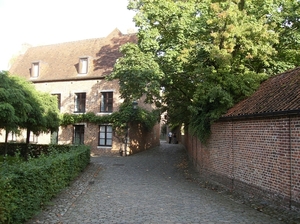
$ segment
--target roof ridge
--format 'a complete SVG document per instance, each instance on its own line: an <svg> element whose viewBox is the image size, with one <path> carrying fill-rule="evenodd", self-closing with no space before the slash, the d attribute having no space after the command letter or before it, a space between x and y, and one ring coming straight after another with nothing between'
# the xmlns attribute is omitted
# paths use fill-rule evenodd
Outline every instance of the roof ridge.
<svg viewBox="0 0 300 224"><path fill-rule="evenodd" d="M82 42L94 40L106 39L106 37L101 37L99 38L93 38L85 39L70 41L63 42L50 44L40 45L33 46L28 48L28 49L35 48L44 47L53 46L57 45L57 46L65 44L80 42Z"/></svg>
<svg viewBox="0 0 300 224"><path fill-rule="evenodd" d="M132 33L124 34L118 29L116 27L113 31L106 36L105 37L101 37L89 38L77 40L69 41L62 42L50 44L38 45L29 47L28 49L35 48L43 47L54 46L56 45L57 46L65 44L69 44L79 42L83 42L95 40L105 40L110 38L112 34L116 33L114 32L119 32L121 34L121 38L123 36L132 36L136 35L136 33Z"/></svg>

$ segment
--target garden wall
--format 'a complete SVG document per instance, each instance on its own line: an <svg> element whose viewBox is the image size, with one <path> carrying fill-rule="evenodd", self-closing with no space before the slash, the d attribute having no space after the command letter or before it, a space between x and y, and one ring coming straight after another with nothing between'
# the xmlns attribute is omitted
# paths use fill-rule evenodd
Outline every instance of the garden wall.
<svg viewBox="0 0 300 224"><path fill-rule="evenodd" d="M219 121L212 125L212 133L210 138L205 146L196 137L185 135L185 144L189 155L202 177L210 181L215 182L233 191L241 193L248 197L254 197L270 201L278 206L295 210L300 210L300 117L299 116L291 116L271 118L262 118L238 120L229 120Z"/></svg>
<svg viewBox="0 0 300 224"><path fill-rule="evenodd" d="M158 122L151 130L147 130L140 125L138 124L132 124L130 129L129 132L129 136L130 136L128 148L129 152L129 154L133 154L144 151L146 150L160 145L160 125Z"/></svg>

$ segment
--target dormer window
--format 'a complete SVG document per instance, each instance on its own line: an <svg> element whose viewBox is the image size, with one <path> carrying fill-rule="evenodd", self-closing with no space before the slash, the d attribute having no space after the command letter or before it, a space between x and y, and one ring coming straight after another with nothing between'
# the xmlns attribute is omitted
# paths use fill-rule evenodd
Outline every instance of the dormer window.
<svg viewBox="0 0 300 224"><path fill-rule="evenodd" d="M39 66L39 62L33 62L31 68L31 77L33 78L37 78L39 75L39 69L40 71Z"/></svg>
<svg viewBox="0 0 300 224"><path fill-rule="evenodd" d="M80 58L79 61L79 74L87 74L88 72L88 58L86 57L82 57L84 58Z"/></svg>

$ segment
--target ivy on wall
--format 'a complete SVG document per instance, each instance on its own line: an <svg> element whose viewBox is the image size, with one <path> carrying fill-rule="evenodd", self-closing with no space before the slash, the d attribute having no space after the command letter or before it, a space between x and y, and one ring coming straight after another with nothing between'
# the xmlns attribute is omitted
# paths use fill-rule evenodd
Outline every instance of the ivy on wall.
<svg viewBox="0 0 300 224"><path fill-rule="evenodd" d="M141 124L141 126L147 130L151 130L158 121L159 121L160 115L159 111L157 110L148 111L139 107L137 109L133 109L131 104L127 103L123 103L120 107L119 111L113 112L112 114L101 116L99 116L92 112L90 112L83 114L74 114L66 113L62 115L60 126L74 125L77 123L87 122L99 125L108 123L112 125L115 132L116 130L117 135L123 135L127 127L128 123L136 123Z"/></svg>

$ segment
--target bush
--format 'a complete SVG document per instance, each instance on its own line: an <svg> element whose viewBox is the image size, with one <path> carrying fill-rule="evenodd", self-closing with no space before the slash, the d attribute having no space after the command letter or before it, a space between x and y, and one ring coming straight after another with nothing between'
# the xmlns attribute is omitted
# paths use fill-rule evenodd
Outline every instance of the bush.
<svg viewBox="0 0 300 224"><path fill-rule="evenodd" d="M1 168L2 163L7 163L12 165L12 164L24 162L25 160L25 159L19 156L0 156L0 170Z"/></svg>
<svg viewBox="0 0 300 224"><path fill-rule="evenodd" d="M47 154L54 151L62 152L66 152L70 150L70 145L61 145L53 144L55 145L36 144L16 143L7 143L7 155L11 156L15 156L17 152L18 154L19 152L20 156L26 159L29 157L37 157L43 154ZM5 153L5 143L0 143L0 155L4 155Z"/></svg>
<svg viewBox="0 0 300 224"><path fill-rule="evenodd" d="M72 180L82 171L83 171L90 161L90 148L81 144L80 146L69 146L72 150L62 153L55 152L51 153L47 156L41 156L36 159L31 159L27 162L11 165L4 162L0 171L0 223L10 224L11 223L22 223L27 220L40 211L41 207L65 187L69 185Z"/></svg>

